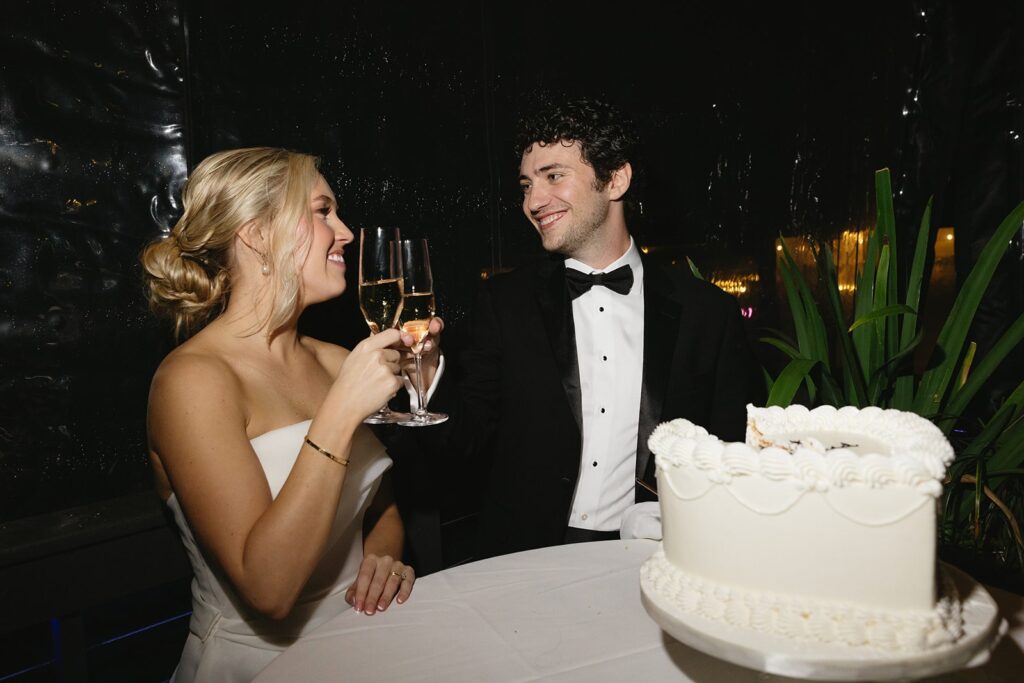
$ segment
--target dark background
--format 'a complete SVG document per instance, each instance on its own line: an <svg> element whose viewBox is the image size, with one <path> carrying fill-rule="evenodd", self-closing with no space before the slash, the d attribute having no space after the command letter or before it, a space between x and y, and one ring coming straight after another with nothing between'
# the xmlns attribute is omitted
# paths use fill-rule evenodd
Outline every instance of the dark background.
<svg viewBox="0 0 1024 683"><path fill-rule="evenodd" d="M762 275L750 332L778 323L773 248L778 234L826 237L873 223L873 171L892 168L899 227L911 234L929 197L935 195L934 224L957 230L957 274L963 278L986 237L1023 195L1024 12L1019 2L701 3L629 3L615 8L580 2L369 2L207 3L194 1L50 2L3 0L0 34L0 531L15 529L18 547L51 533L49 523L70 534L107 502L148 492L144 415L149 378L170 345L170 335L146 311L136 258L144 243L169 229L180 212L180 189L191 167L214 150L272 144L317 154L349 227L397 224L406 236L429 236L441 315L447 320L446 348L456 355L480 274L512 267L539 251L538 240L520 211L512 124L525 103L563 94L599 95L631 111L645 139L646 182L632 226L642 244L669 258L688 256L706 273L752 262ZM1023 254L1019 235L979 315L979 347L1022 307ZM311 309L302 324L315 335L350 345L367 334L352 295ZM1023 371L1019 353L996 383L1016 385ZM453 501L439 500L442 522ZM7 547L9 562L27 557Z"/></svg>
<svg viewBox="0 0 1024 683"><path fill-rule="evenodd" d="M522 104L562 93L600 95L632 112L644 136L647 179L632 226L644 245L693 258L704 271L752 257L771 277L778 234L827 236L873 222L873 170L893 168L899 222L910 235L929 196L936 195L935 225L956 227L961 276L987 235L1021 197L1023 53L1017 36L1024 20L1016 2L968 3L731 3L672 7L641 2L611 16L584 3L433 3L319 2L278 3L256 11L251 5L181 1L53 3L5 0L0 69L0 522L88 502L147 485L143 419L148 379L171 341L144 309L136 257L144 243L170 228L180 211L179 192L190 167L213 151L240 146L277 145L318 154L350 227L395 223L406 235L430 237L441 311L455 346L481 272L510 267L539 251L538 240L520 211L511 131ZM310 312L307 328L319 335L350 344L366 334L351 295ZM1008 311L1020 306L1020 246L1015 244L999 296ZM755 328L777 318L773 286L760 291Z"/></svg>

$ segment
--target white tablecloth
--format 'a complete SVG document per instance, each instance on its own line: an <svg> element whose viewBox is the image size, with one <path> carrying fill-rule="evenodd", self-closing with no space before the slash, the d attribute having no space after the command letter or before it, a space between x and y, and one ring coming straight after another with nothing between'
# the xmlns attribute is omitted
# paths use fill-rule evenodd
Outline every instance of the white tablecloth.
<svg viewBox="0 0 1024 683"><path fill-rule="evenodd" d="M439 681L443 682L540 681L626 681L632 683L655 681L743 682L791 680L730 665L682 645L662 632L640 603L639 566L655 549L656 541L631 540L561 546L508 555L456 567L419 579L409 602L370 617L350 611L336 617L291 646L256 679L256 683L284 683L342 681ZM1024 597L990 589L1011 627L1010 637L1003 639L987 666L930 680L977 682L991 681L1024 682Z"/></svg>

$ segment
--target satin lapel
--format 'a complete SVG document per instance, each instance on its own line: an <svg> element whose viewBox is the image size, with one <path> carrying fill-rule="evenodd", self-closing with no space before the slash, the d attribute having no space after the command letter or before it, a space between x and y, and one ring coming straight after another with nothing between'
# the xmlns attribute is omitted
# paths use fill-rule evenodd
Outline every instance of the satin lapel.
<svg viewBox="0 0 1024 683"><path fill-rule="evenodd" d="M638 423L638 436L636 466L636 476L653 488L657 486L652 467L649 477L647 472L651 457L647 441L654 428L662 421L662 410L667 389L674 374L674 353L680 329L679 322L683 307L676 296L672 282L656 265L645 260L644 269L644 355L640 407ZM637 501L654 500L652 496L639 485L635 487Z"/></svg>
<svg viewBox="0 0 1024 683"><path fill-rule="evenodd" d="M538 287L538 301L548 337L570 409L580 434L582 434L582 410L579 368L577 358L572 310L565 283L564 263L560 260L550 262L550 268L540 269Z"/></svg>

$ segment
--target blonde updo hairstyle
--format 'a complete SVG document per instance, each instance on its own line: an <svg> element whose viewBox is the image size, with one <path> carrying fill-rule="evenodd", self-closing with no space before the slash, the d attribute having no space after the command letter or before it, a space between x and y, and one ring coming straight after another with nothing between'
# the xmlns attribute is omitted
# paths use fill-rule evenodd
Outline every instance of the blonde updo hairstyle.
<svg viewBox="0 0 1024 683"><path fill-rule="evenodd" d="M235 239L240 230L252 222L261 229L269 273L261 291L271 298L264 327L268 336L294 317L300 296L296 256L309 237L296 229L301 220L310 221L309 196L319 176L317 157L281 149L261 147L223 151L207 157L194 170L182 190L183 214L168 234L145 247L141 257L150 306L156 315L170 319L179 342L193 335L224 309L230 295Z"/></svg>

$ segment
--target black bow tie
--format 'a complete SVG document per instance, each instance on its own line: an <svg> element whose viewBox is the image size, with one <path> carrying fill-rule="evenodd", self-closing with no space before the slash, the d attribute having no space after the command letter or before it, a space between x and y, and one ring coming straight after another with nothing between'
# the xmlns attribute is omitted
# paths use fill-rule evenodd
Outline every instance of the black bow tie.
<svg viewBox="0 0 1024 683"><path fill-rule="evenodd" d="M604 273L593 273L587 274L571 268L566 268L566 284L572 300L587 292L592 286L604 286L619 294L627 295L633 284L633 272L629 265L624 265L612 271Z"/></svg>

